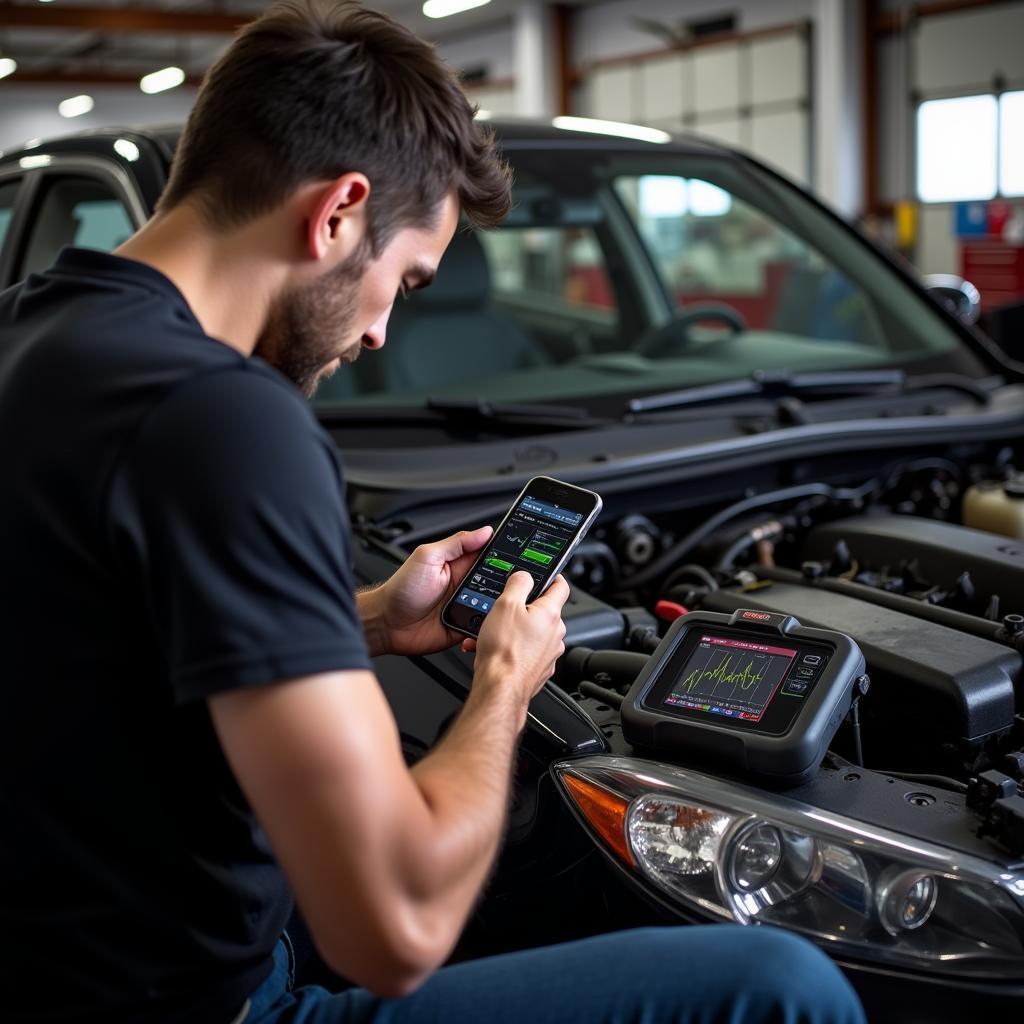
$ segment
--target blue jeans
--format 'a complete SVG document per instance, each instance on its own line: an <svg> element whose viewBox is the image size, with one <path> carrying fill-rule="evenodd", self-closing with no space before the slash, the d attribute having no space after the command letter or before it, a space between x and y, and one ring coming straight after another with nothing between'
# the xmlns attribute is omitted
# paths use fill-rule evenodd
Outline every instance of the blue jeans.
<svg viewBox="0 0 1024 1024"><path fill-rule="evenodd" d="M648 928L608 934L575 942L456 964L439 970L414 993L401 999L382 999L361 988L334 994L316 985L289 991L290 950L283 942L275 949L275 970L253 996L245 1024L576 1024L835 1024L864 1024L864 1013L853 990L838 968L810 943L777 928L715 925L668 928Z"/></svg>

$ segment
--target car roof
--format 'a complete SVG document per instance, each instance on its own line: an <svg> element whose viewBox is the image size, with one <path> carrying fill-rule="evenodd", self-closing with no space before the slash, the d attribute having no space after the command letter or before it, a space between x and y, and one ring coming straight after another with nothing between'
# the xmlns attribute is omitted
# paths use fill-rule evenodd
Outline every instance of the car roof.
<svg viewBox="0 0 1024 1024"><path fill-rule="evenodd" d="M605 131L600 128L601 122L592 122L587 119L573 119L575 126L571 131L544 119L502 117L486 119L486 123L493 126L500 142L515 144L562 144L570 147L584 143L587 149L597 145L607 149L634 151L669 151L691 155L735 156L735 150L689 134L666 132L664 140L654 141L620 136L611 126ZM120 138L149 142L169 163L183 129L181 124L114 127L94 129L43 139L34 139L0 153L3 162L42 153L95 153L110 157L112 153L112 143ZM589 123L594 125L593 130L586 130Z"/></svg>

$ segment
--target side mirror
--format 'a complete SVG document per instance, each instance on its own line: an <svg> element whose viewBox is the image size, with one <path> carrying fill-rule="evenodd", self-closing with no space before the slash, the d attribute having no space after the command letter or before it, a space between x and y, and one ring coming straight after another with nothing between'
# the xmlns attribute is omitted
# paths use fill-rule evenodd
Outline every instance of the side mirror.
<svg viewBox="0 0 1024 1024"><path fill-rule="evenodd" d="M981 300L980 293L974 285L956 275L934 274L924 276L922 283L928 293L932 296L960 321L968 326L972 326L978 322L981 310Z"/></svg>

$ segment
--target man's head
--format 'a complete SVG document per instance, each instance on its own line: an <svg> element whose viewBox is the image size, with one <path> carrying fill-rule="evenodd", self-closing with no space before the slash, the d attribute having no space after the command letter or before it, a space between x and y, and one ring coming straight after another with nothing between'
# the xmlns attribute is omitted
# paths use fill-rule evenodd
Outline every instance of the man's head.
<svg viewBox="0 0 1024 1024"><path fill-rule="evenodd" d="M351 0L282 0L244 29L207 76L182 137L159 213L190 202L212 229L228 232L283 210L295 237L284 239L296 255L294 272L273 300L255 349L310 394L324 370L355 358L362 346L380 347L395 295L429 282L462 212L476 226L492 226L504 216L509 206L509 174L495 151L493 138L479 123L455 76L430 45L390 19Z"/></svg>

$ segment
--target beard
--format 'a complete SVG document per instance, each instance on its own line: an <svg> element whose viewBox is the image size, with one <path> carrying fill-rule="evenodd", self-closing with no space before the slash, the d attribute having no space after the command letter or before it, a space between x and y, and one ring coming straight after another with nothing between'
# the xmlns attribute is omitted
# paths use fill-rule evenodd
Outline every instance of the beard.
<svg viewBox="0 0 1024 1024"><path fill-rule="evenodd" d="M362 349L362 338L344 347L339 347L344 339L350 336L358 307L359 283L368 261L368 254L361 248L339 266L323 274L315 280L279 295L272 303L252 354L259 356L297 386L307 399L312 398L321 381L332 375L327 366L338 358L341 362L354 362Z"/></svg>

